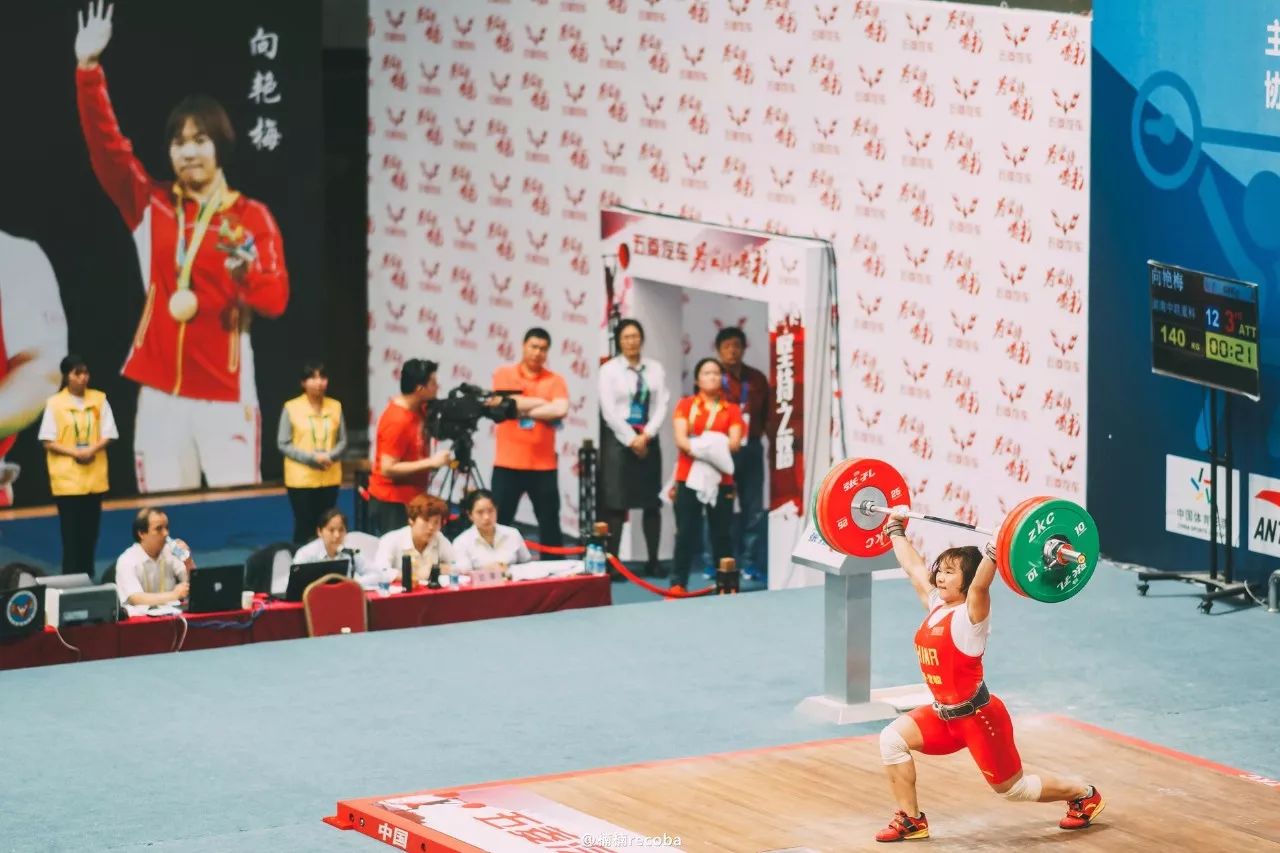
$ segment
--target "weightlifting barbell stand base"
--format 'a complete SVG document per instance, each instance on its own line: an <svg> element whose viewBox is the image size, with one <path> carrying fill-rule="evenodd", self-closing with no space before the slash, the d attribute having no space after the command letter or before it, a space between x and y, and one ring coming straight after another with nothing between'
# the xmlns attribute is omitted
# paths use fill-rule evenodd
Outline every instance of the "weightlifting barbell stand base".
<svg viewBox="0 0 1280 853"><path fill-rule="evenodd" d="M795 709L801 714L815 720L843 725L896 718L901 706L874 699L870 685L871 665L872 571L898 567L892 553L876 558L858 558L836 552L824 543L813 525L809 523L791 555L793 563L824 572L824 645L823 694L807 697Z"/></svg>

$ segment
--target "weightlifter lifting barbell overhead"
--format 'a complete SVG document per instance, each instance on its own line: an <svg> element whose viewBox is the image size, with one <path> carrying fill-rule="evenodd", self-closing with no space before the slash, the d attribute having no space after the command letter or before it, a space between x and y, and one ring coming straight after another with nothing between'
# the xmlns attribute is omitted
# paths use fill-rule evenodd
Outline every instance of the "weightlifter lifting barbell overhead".
<svg viewBox="0 0 1280 853"><path fill-rule="evenodd" d="M870 557L892 550L928 613L915 634L915 648L924 679L935 700L900 717L880 732L881 756L897 806L894 818L875 838L887 842L929 837L929 824L917 801L914 752L943 756L967 748L991 789L1011 801L1067 802L1067 812L1058 825L1065 830L1088 827L1106 805L1100 793L1084 780L1054 775L1025 773L1016 747L1011 719L1001 699L986 688L982 658L990 630L990 587L998 570L1013 589L1042 601L1058 601L1075 594L1086 581L1097 559L1097 532L1082 507L1048 498L1031 498L1014 508L984 552L973 546L948 548L929 565L905 537L905 526L910 519L947 524L991 535L976 526L911 512L905 482L893 467L874 459L849 459L836 465L822 481L811 502L812 517L821 536L833 549Z"/></svg>

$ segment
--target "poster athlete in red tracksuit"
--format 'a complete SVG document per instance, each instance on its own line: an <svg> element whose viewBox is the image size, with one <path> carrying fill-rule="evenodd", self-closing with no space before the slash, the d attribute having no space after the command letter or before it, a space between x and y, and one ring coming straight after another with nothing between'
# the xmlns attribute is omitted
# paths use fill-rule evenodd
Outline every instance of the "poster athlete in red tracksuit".
<svg viewBox="0 0 1280 853"><path fill-rule="evenodd" d="M134 443L139 492L200 488L201 473L210 488L258 482L261 428L248 327L253 311L275 318L284 312L288 298L288 279L279 229L266 206L229 188L222 167L235 136L222 105L202 95L185 98L171 113L167 129L175 181L171 184L151 179L119 128L98 58L110 40L112 9L99 2L81 15L75 44L77 107L93 171L133 233L145 279L146 301L122 373L140 384Z"/></svg>
<svg viewBox="0 0 1280 853"><path fill-rule="evenodd" d="M1087 828L1105 806L1101 793L1080 779L1024 773L1009 713L999 697L989 692L984 682L982 660L990 627L990 587L997 570L990 544L985 557L976 547L951 548L941 553L930 568L906 538L901 515L893 515L886 527L896 556L929 614L915 634L915 646L924 679L935 700L934 705L918 707L883 729L880 740L881 755L898 808L889 825L876 836L877 841L890 842L928 838L930 825L917 805L915 764L911 752L943 756L967 748L988 786L1011 802L1067 802L1067 812L1058 825L1065 830Z"/></svg>

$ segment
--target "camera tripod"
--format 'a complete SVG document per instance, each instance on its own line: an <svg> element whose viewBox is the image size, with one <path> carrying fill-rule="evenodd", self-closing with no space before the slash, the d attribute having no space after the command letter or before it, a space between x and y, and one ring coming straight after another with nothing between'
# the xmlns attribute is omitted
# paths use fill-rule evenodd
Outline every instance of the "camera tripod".
<svg viewBox="0 0 1280 853"><path fill-rule="evenodd" d="M450 514L458 513L458 518L453 522L446 522L446 528L451 525L465 528L469 521L462 515L460 507L461 501L471 490L488 488L480 471L469 451L464 453L445 469L439 490L435 493L448 504ZM452 539L462 530L447 530L445 535Z"/></svg>

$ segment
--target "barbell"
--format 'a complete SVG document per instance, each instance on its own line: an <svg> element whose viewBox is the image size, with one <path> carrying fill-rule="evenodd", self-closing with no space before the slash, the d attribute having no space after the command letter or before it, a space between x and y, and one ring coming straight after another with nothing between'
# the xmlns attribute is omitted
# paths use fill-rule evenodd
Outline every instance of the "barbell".
<svg viewBox="0 0 1280 853"><path fill-rule="evenodd" d="M1085 509L1072 501L1046 496L1030 497L1012 508L997 531L960 521L910 511L910 495L903 476L889 464L873 458L850 458L834 465L814 491L809 508L818 534L835 551L858 557L877 557L893 549L885 529L893 513L911 519L961 528L993 537L999 574L1008 586L1022 596L1046 603L1061 602L1076 595L1091 577L1099 556L1099 539L1096 525Z"/></svg>

